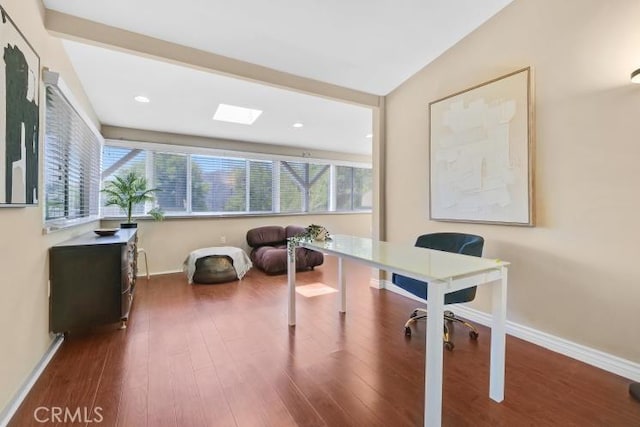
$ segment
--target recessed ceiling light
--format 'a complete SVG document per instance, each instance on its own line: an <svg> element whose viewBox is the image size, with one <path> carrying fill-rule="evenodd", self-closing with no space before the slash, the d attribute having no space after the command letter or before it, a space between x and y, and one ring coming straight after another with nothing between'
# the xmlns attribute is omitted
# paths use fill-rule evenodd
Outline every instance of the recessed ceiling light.
<svg viewBox="0 0 640 427"><path fill-rule="evenodd" d="M140 95L134 97L134 100L140 103L149 103L150 101L150 99L148 97Z"/></svg>
<svg viewBox="0 0 640 427"><path fill-rule="evenodd" d="M371 139L373 136L374 135L370 133L365 136L365 137L369 139Z"/></svg>
<svg viewBox="0 0 640 427"><path fill-rule="evenodd" d="M262 114L261 110L247 108L225 104L219 104L219 105L213 117L213 120L241 124L249 125L253 124L258 117Z"/></svg>
<svg viewBox="0 0 640 427"><path fill-rule="evenodd" d="M293 124L293 127L296 128L302 128L304 126L303 123L299 122L297 122Z"/></svg>

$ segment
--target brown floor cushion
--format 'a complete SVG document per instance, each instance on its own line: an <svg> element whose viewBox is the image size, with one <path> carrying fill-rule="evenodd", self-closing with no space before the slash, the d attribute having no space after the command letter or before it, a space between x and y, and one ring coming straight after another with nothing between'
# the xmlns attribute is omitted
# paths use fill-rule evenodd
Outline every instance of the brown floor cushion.
<svg viewBox="0 0 640 427"><path fill-rule="evenodd" d="M203 284L212 284L228 282L237 280L237 275L230 257L222 255L213 255L200 258L195 262L196 268L193 277L193 282Z"/></svg>

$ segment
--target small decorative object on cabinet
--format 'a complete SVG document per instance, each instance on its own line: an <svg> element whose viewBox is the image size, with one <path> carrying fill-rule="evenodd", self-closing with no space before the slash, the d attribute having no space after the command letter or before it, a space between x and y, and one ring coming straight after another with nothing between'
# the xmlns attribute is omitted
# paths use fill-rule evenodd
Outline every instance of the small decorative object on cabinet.
<svg viewBox="0 0 640 427"><path fill-rule="evenodd" d="M126 327L135 288L137 268L137 229L121 229L114 236L100 237L91 232L61 243L50 248L50 331L57 333L64 333L122 321L122 328Z"/></svg>
<svg viewBox="0 0 640 427"><path fill-rule="evenodd" d="M101 237L112 236L120 229L118 228L102 228L100 229L96 229L95 228L94 233Z"/></svg>

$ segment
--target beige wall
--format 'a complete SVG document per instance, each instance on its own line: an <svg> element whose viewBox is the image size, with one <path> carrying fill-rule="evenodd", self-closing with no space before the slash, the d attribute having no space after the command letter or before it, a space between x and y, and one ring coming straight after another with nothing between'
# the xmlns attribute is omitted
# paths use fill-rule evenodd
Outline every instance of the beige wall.
<svg viewBox="0 0 640 427"><path fill-rule="evenodd" d="M640 363L639 329L640 325L640 249L638 245L640 200L640 87L629 83L629 73L640 66L640 2L633 0L606 2L599 0L515 0L512 4L393 92L387 97L387 237L392 241L412 243L418 234L433 231L456 230L481 234L486 238L485 255L513 262L509 278L508 319L521 324ZM537 227L529 228L432 222L428 220L428 102L525 66L533 66L535 84L537 137L535 178ZM481 292L473 307L488 311L489 301L487 292Z"/></svg>
<svg viewBox="0 0 640 427"><path fill-rule="evenodd" d="M0 233L2 240L0 247L0 271L2 271L0 307L0 322L3 343L0 347L0 414L46 351L52 340L48 330L48 262L47 251L50 246L71 236L95 228L94 223L65 232L43 235L43 202L37 207L0 209ZM43 10L40 0L4 0L1 4L40 56L41 65L59 72L78 100L85 105L86 113L95 121L95 116L78 81L59 40L47 35L42 22ZM44 111L41 107L40 158L42 158ZM42 199L42 167L40 167L40 196ZM40 92L40 106L44 105L44 91Z"/></svg>
<svg viewBox="0 0 640 427"><path fill-rule="evenodd" d="M324 226L333 234L350 234L366 237L371 236L371 214L342 214L238 217L191 219L166 219L162 222L144 221L139 222L139 246L144 248L148 255L149 269L152 274L171 271L181 270L183 262L188 254L195 249L213 246L236 246L247 250L246 233L249 229L265 225L297 225L306 226L310 224L319 224ZM118 226L118 221L102 221L105 227ZM140 275L144 268L140 259ZM223 235L226 239L226 243L220 243Z"/></svg>

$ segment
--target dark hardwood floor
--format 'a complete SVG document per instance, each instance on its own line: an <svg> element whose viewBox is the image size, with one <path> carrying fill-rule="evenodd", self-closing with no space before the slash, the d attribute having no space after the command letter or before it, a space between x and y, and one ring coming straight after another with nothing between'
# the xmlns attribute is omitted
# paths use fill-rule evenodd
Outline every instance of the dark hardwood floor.
<svg viewBox="0 0 640 427"><path fill-rule="evenodd" d="M343 316L337 313L337 293L308 298L298 295L297 327L289 329L286 320L286 276L269 277L253 269L241 283L189 286L182 274L157 276L139 280L129 326L125 331L112 328L68 337L11 422L10 426L40 426L33 411L54 407L86 411L84 422L51 422L45 425L163 426L275 426L421 426L423 421L424 323L410 340L404 337L403 324L416 303L387 291L381 291L368 287L370 269L346 261L348 276L348 313ZM488 382L490 330L480 327L480 341L472 342L462 328L454 329L455 351L445 353L443 424L449 426L640 426L640 404L628 397L628 380L511 337L507 337L506 400L499 405L488 398ZM298 273L298 285L320 282L336 287L335 261L326 257L325 265L312 272ZM49 409L39 411L38 419L52 418Z"/></svg>

